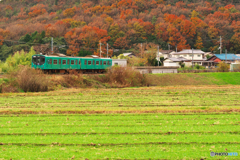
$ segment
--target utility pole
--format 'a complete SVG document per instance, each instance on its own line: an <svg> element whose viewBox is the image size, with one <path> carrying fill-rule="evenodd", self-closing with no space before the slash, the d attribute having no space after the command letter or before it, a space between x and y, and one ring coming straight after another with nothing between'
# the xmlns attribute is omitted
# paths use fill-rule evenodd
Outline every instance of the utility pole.
<svg viewBox="0 0 240 160"><path fill-rule="evenodd" d="M53 37L51 37L51 54L53 54Z"/></svg>
<svg viewBox="0 0 240 160"><path fill-rule="evenodd" d="M100 58L101 56L101 40L100 42Z"/></svg>
<svg viewBox="0 0 240 160"><path fill-rule="evenodd" d="M222 37L220 35L220 54L222 54Z"/></svg>
<svg viewBox="0 0 240 160"><path fill-rule="evenodd" d="M193 47L192 49L192 70L193 68Z"/></svg>
<svg viewBox="0 0 240 160"><path fill-rule="evenodd" d="M108 57L108 42L107 44L107 59Z"/></svg>
<svg viewBox="0 0 240 160"><path fill-rule="evenodd" d="M227 48L225 51L225 63L227 63Z"/></svg>
<svg viewBox="0 0 240 160"><path fill-rule="evenodd" d="M170 57L170 44L168 42L168 57Z"/></svg>
<svg viewBox="0 0 240 160"><path fill-rule="evenodd" d="M160 58L159 55L159 45L158 47L157 53L158 63L158 67L159 65Z"/></svg>

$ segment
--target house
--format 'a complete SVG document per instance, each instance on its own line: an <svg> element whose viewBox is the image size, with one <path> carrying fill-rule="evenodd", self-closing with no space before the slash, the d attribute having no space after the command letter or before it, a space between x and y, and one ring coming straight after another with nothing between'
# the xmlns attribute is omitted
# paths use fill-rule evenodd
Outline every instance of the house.
<svg viewBox="0 0 240 160"><path fill-rule="evenodd" d="M209 58L208 57L207 61L211 61L215 63L216 64L217 64L222 61L226 62L227 63L234 63L235 61L239 61L240 59L240 57L235 55L236 54L228 53L226 54L215 54Z"/></svg>
<svg viewBox="0 0 240 160"><path fill-rule="evenodd" d="M206 52L204 52L199 49L185 49L179 52L172 53L172 57L177 58L182 57L186 59L188 60L184 60L185 66L199 65L203 65L203 64L206 60L205 55L204 57L205 53Z"/></svg>
<svg viewBox="0 0 240 160"><path fill-rule="evenodd" d="M127 56L131 58L136 56L132 53L123 53L123 54L126 58Z"/></svg>
<svg viewBox="0 0 240 160"><path fill-rule="evenodd" d="M117 66L115 65L125 67L127 66L127 59L112 59L112 66Z"/></svg>
<svg viewBox="0 0 240 160"><path fill-rule="evenodd" d="M172 57L172 54L176 52L172 50L161 50L159 53L159 57L163 57L165 58L163 59Z"/></svg>
<svg viewBox="0 0 240 160"><path fill-rule="evenodd" d="M188 59L181 57L177 58L173 57L169 57L171 58L166 58L163 63L163 66L166 66L171 67L169 66L174 67L181 67L180 63L182 63L186 61L190 61Z"/></svg>

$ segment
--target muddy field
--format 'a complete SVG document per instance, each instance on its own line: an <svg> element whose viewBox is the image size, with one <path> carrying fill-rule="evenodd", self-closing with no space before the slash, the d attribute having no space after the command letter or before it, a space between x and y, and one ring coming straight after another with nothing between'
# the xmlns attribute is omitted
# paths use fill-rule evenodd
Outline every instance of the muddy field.
<svg viewBox="0 0 240 160"><path fill-rule="evenodd" d="M235 152L240 153L239 147L240 119L240 86L173 86L171 87L156 87L134 88L112 89L72 89L49 92L33 93L6 93L0 94L0 136L1 158L10 159L10 158L17 159L24 158L28 159L45 158L59 158L104 159L132 159L136 158L141 159L153 158L158 159L203 159L207 158L226 159L238 159L240 156L233 156L211 157L209 152Z"/></svg>

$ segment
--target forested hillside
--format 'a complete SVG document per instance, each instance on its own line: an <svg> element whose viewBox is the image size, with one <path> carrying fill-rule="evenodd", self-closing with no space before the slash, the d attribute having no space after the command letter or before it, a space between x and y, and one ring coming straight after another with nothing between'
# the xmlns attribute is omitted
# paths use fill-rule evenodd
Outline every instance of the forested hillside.
<svg viewBox="0 0 240 160"><path fill-rule="evenodd" d="M78 0L1 0L0 5L0 59L5 60L6 56L18 50L25 49L29 49L32 45L43 49L40 51L44 51L49 47L50 41L50 37L54 37L54 43L55 49L64 54L73 55L99 53L99 42L101 42L104 57L106 54L106 44L109 43L109 50L110 54L119 54L124 51L136 51L140 50L140 43L143 43L143 51L149 43L154 49L158 44L161 49L168 49L169 42L171 49L180 51L185 48L198 48L207 51L218 53L220 35L222 39L223 48L233 53L240 53L240 5L239 0L186 0L182 1L174 0Z"/></svg>

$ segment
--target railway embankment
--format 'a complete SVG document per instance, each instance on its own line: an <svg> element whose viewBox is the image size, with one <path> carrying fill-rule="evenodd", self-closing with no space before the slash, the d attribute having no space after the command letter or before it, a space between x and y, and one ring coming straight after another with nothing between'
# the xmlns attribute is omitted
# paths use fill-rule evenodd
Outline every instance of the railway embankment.
<svg viewBox="0 0 240 160"><path fill-rule="evenodd" d="M68 88L95 88L99 89L104 88L120 88L133 87L156 86L166 86L205 85L240 85L240 72L227 72L205 73L183 73L173 74L169 73L163 74L142 74L134 69L132 68L117 67L108 70L106 74L82 74L74 73L65 75L55 74L43 74L41 71L32 69L28 67L23 67L22 69L9 73L10 74L1 75L0 80L0 93L15 92L42 92L65 89Z"/></svg>

